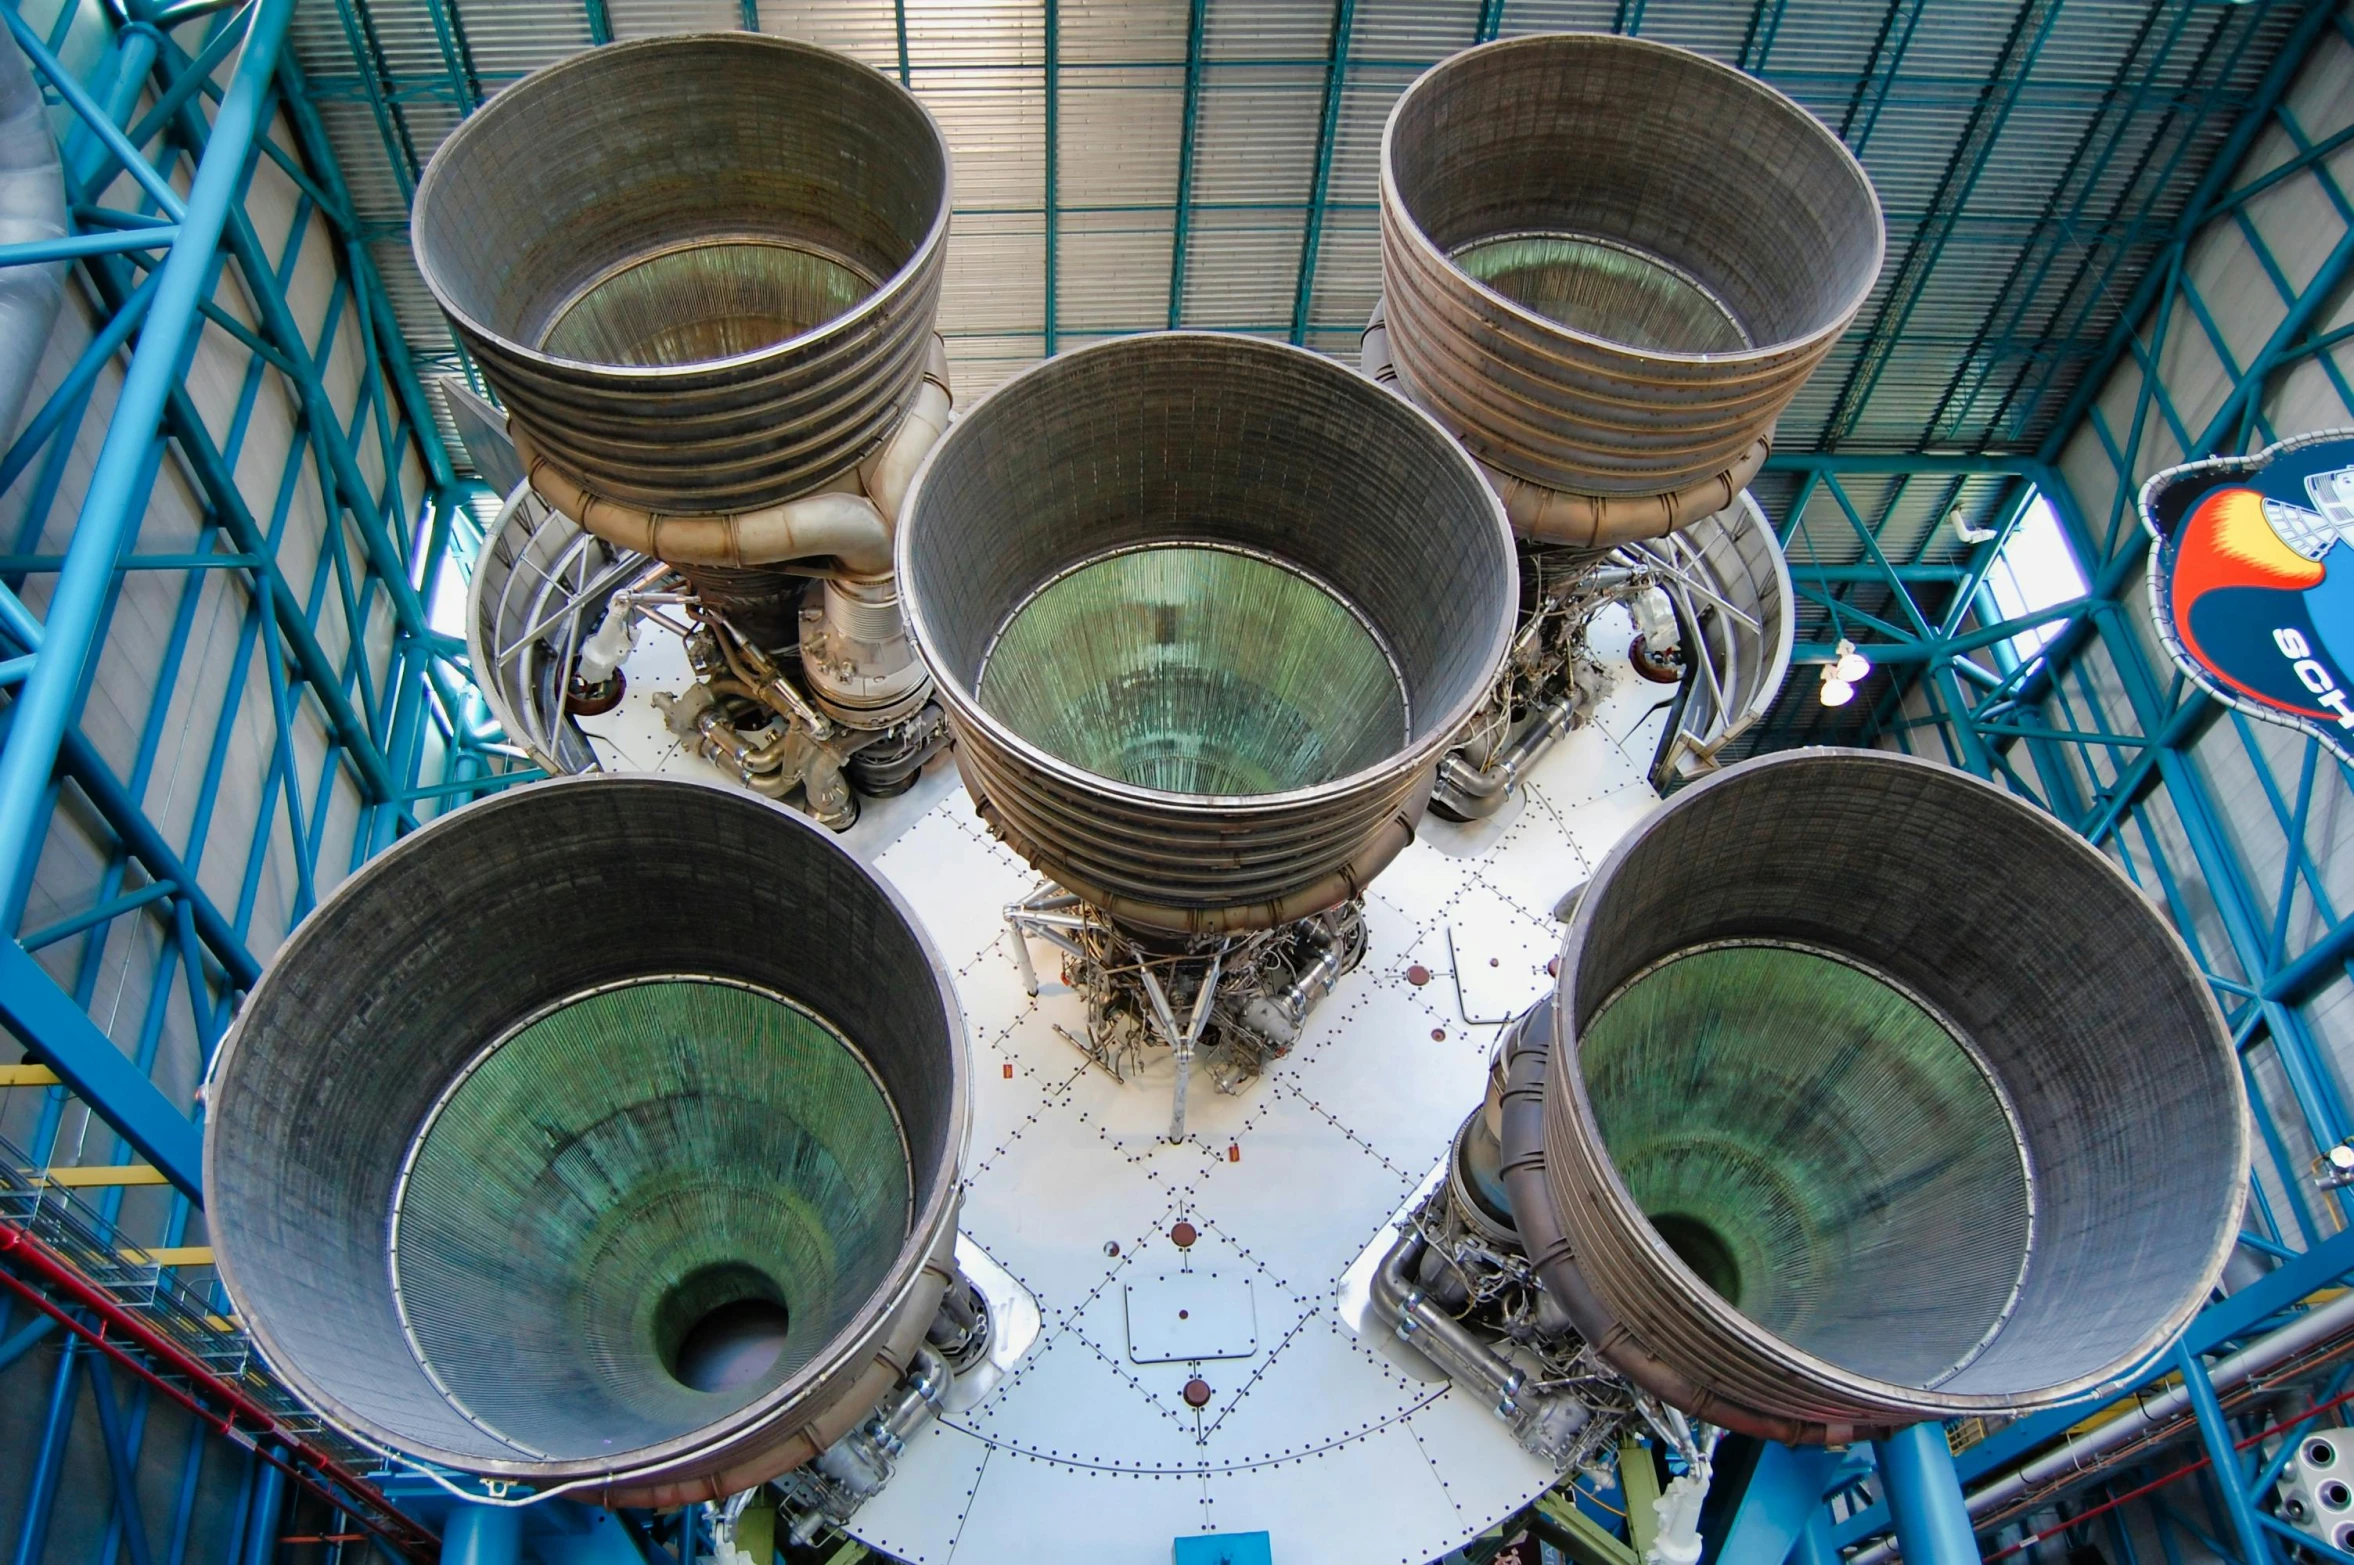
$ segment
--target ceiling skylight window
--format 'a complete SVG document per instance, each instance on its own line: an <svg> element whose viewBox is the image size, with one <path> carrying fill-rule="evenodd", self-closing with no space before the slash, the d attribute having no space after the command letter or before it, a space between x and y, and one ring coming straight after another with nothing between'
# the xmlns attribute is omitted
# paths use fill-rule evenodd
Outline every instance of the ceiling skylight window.
<svg viewBox="0 0 2354 1565"><path fill-rule="evenodd" d="M1994 605L1997 620L2017 619L2086 595L2088 584L2048 499L2039 493L2030 498L2026 510L1988 572L1984 589ZM2031 661L2068 621L2056 619L2009 637L2008 648L2020 662Z"/></svg>

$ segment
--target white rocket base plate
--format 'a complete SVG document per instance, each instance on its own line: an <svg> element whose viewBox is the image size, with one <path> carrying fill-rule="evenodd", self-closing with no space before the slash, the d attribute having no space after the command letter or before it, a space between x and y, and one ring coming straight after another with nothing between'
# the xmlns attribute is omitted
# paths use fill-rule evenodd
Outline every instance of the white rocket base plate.
<svg viewBox="0 0 2354 1565"><path fill-rule="evenodd" d="M1463 828L1432 819L1369 895L1370 954L1317 1010L1299 1047L1233 1097L1196 1078L1186 1142L1166 1143L1172 1071L1168 1059L1123 1085L1088 1063L1062 1033L1084 1033L1084 1005L1057 981L1056 953L1034 946L1043 993L1025 995L1000 909L1036 887L1036 874L989 836L944 766L908 795L872 809L847 839L900 886L956 975L974 1052L974 1113L961 1232L1034 1297L1043 1320L1031 1349L982 1399L916 1434L887 1490L857 1513L851 1530L875 1548L917 1565L1041 1560L1164 1565L1179 1534L1268 1531L1280 1565L1431 1561L1516 1510L1556 1480L1492 1415L1407 1355L1360 1341L1344 1314L1343 1283L1441 1162L1453 1132L1478 1101L1497 1024L1541 994L1562 933L1549 910L1656 801L1644 779L1672 689L1640 681L1623 665L1595 721L1565 738L1494 820ZM1129 1289L1186 1270L1248 1280L1255 1341L1247 1356L1159 1361L1159 1342L1130 1343ZM1181 1218L1199 1231L1190 1252L1169 1238ZM1183 1397L1196 1376L1211 1389L1198 1412ZM1405 975L1418 963L1432 975L1418 988ZM1361 1316L1361 1277L1347 1311Z"/></svg>

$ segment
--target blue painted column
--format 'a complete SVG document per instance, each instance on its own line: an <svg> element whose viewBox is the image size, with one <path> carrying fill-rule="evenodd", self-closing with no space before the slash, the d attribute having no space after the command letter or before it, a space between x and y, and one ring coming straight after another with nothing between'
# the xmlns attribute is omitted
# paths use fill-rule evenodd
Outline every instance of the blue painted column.
<svg viewBox="0 0 2354 1565"><path fill-rule="evenodd" d="M47 1537L73 1421L79 1365L80 1338L69 1336L63 1344L40 1440L33 1455L33 1470L10 1565L40 1565L45 1553Z"/></svg>
<svg viewBox="0 0 2354 1565"><path fill-rule="evenodd" d="M158 291L125 377L44 623L44 645L18 696L7 744L0 752L0 905L14 905L38 858L41 806L96 643L117 561L139 529L157 470L149 454L158 441L165 406L193 346L200 307L209 292L222 231L244 187L255 139L266 123L277 61L295 0L259 0L185 204L186 214L159 274Z"/></svg>
<svg viewBox="0 0 2354 1565"><path fill-rule="evenodd" d="M2233 1438L2202 1359L2186 1344L2177 1344L2173 1354L2197 1421L2201 1439L2243 1555L2243 1565L2269 1565L2273 1557L2259 1515L2247 1491L2246 1477Z"/></svg>
<svg viewBox="0 0 2354 1565"><path fill-rule="evenodd" d="M443 1527L441 1565L516 1565L520 1558L521 1512L515 1508L461 1503L451 1508Z"/></svg>
<svg viewBox="0 0 2354 1565"><path fill-rule="evenodd" d="M1763 1446L1734 1516L1717 1545L1714 1565L1782 1565L1801 1541L1811 1521L1824 1522L1823 1494L1835 1463L1830 1453L1819 1447L1795 1448L1771 1441Z"/></svg>
<svg viewBox="0 0 2354 1565"><path fill-rule="evenodd" d="M1789 1565L1840 1565L1840 1557L1834 1547L1829 1514L1825 1507L1818 1505L1801 1531L1789 1558Z"/></svg>
<svg viewBox="0 0 2354 1565"><path fill-rule="evenodd" d="M1923 1422L1872 1443L1880 1478L1894 1521L1898 1544L1906 1565L1974 1565L1980 1558L1964 1500L1960 1481L1942 1424Z"/></svg>
<svg viewBox="0 0 2354 1565"><path fill-rule="evenodd" d="M248 1523L243 1541L240 1565L272 1565L277 1557L286 1501L286 1478L283 1469L269 1461L257 1460L254 1465L254 1482Z"/></svg>

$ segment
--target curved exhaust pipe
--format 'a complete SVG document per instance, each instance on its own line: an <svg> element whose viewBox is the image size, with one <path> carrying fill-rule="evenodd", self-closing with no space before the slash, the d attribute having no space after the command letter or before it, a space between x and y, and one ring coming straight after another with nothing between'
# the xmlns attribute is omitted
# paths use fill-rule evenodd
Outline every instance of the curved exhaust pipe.
<svg viewBox="0 0 2354 1565"><path fill-rule="evenodd" d="M893 537L914 471L948 426L952 402L944 347L934 331L950 210L950 154L938 124L905 87L863 64L812 46L750 32L660 38L590 50L524 78L467 118L437 150L414 199L411 234L420 272L507 411L466 410L492 446L504 441L538 499L604 546L598 570L651 556L686 581L688 659L700 681L662 720L688 750L758 791L799 795L814 816L841 830L858 819L858 796L902 789L942 742L942 719L904 632L891 579ZM527 745L595 764L570 718L601 716L623 700L640 603L582 579L521 644L502 637L484 683L511 690L513 657L555 663L552 692L533 678L514 705ZM511 502L492 550L514 560L545 549L538 515ZM504 604L476 592L474 620L498 617Z"/></svg>
<svg viewBox="0 0 2354 1565"><path fill-rule="evenodd" d="M1561 590L1532 594L1505 680L1443 763L1433 808L1459 821L1492 814L1562 734L1585 723L1611 682L1607 664L1587 650L1585 629L1609 602L1625 602L1645 628L1637 672L1683 685L1652 773L1656 786L1714 769L1720 750L1770 702L1787 667L1789 585L1777 542L1744 490L1769 457L1776 420L1868 299L1886 248L1882 214L1867 175L1836 137L1793 101L1737 71L1680 48L1597 33L1524 36L1477 47L1438 63L1402 93L1385 124L1380 155L1383 292L1363 335L1361 369L1429 411L1465 444L1500 497L1539 579L1559 577ZM1707 582L1730 571L1731 595Z"/></svg>

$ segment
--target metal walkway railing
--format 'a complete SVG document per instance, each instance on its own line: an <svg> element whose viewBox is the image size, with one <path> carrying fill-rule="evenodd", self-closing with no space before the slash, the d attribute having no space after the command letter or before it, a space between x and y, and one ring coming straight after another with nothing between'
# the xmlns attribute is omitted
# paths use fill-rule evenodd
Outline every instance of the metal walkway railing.
<svg viewBox="0 0 2354 1565"><path fill-rule="evenodd" d="M336 1432L271 1376L239 1324L178 1275L170 1252L153 1252L125 1241L113 1222L60 1177L32 1168L17 1146L0 1137L0 1285L134 1374L347 1515L397 1553L424 1563L439 1557L436 1537L396 1508L366 1475L379 1458Z"/></svg>

